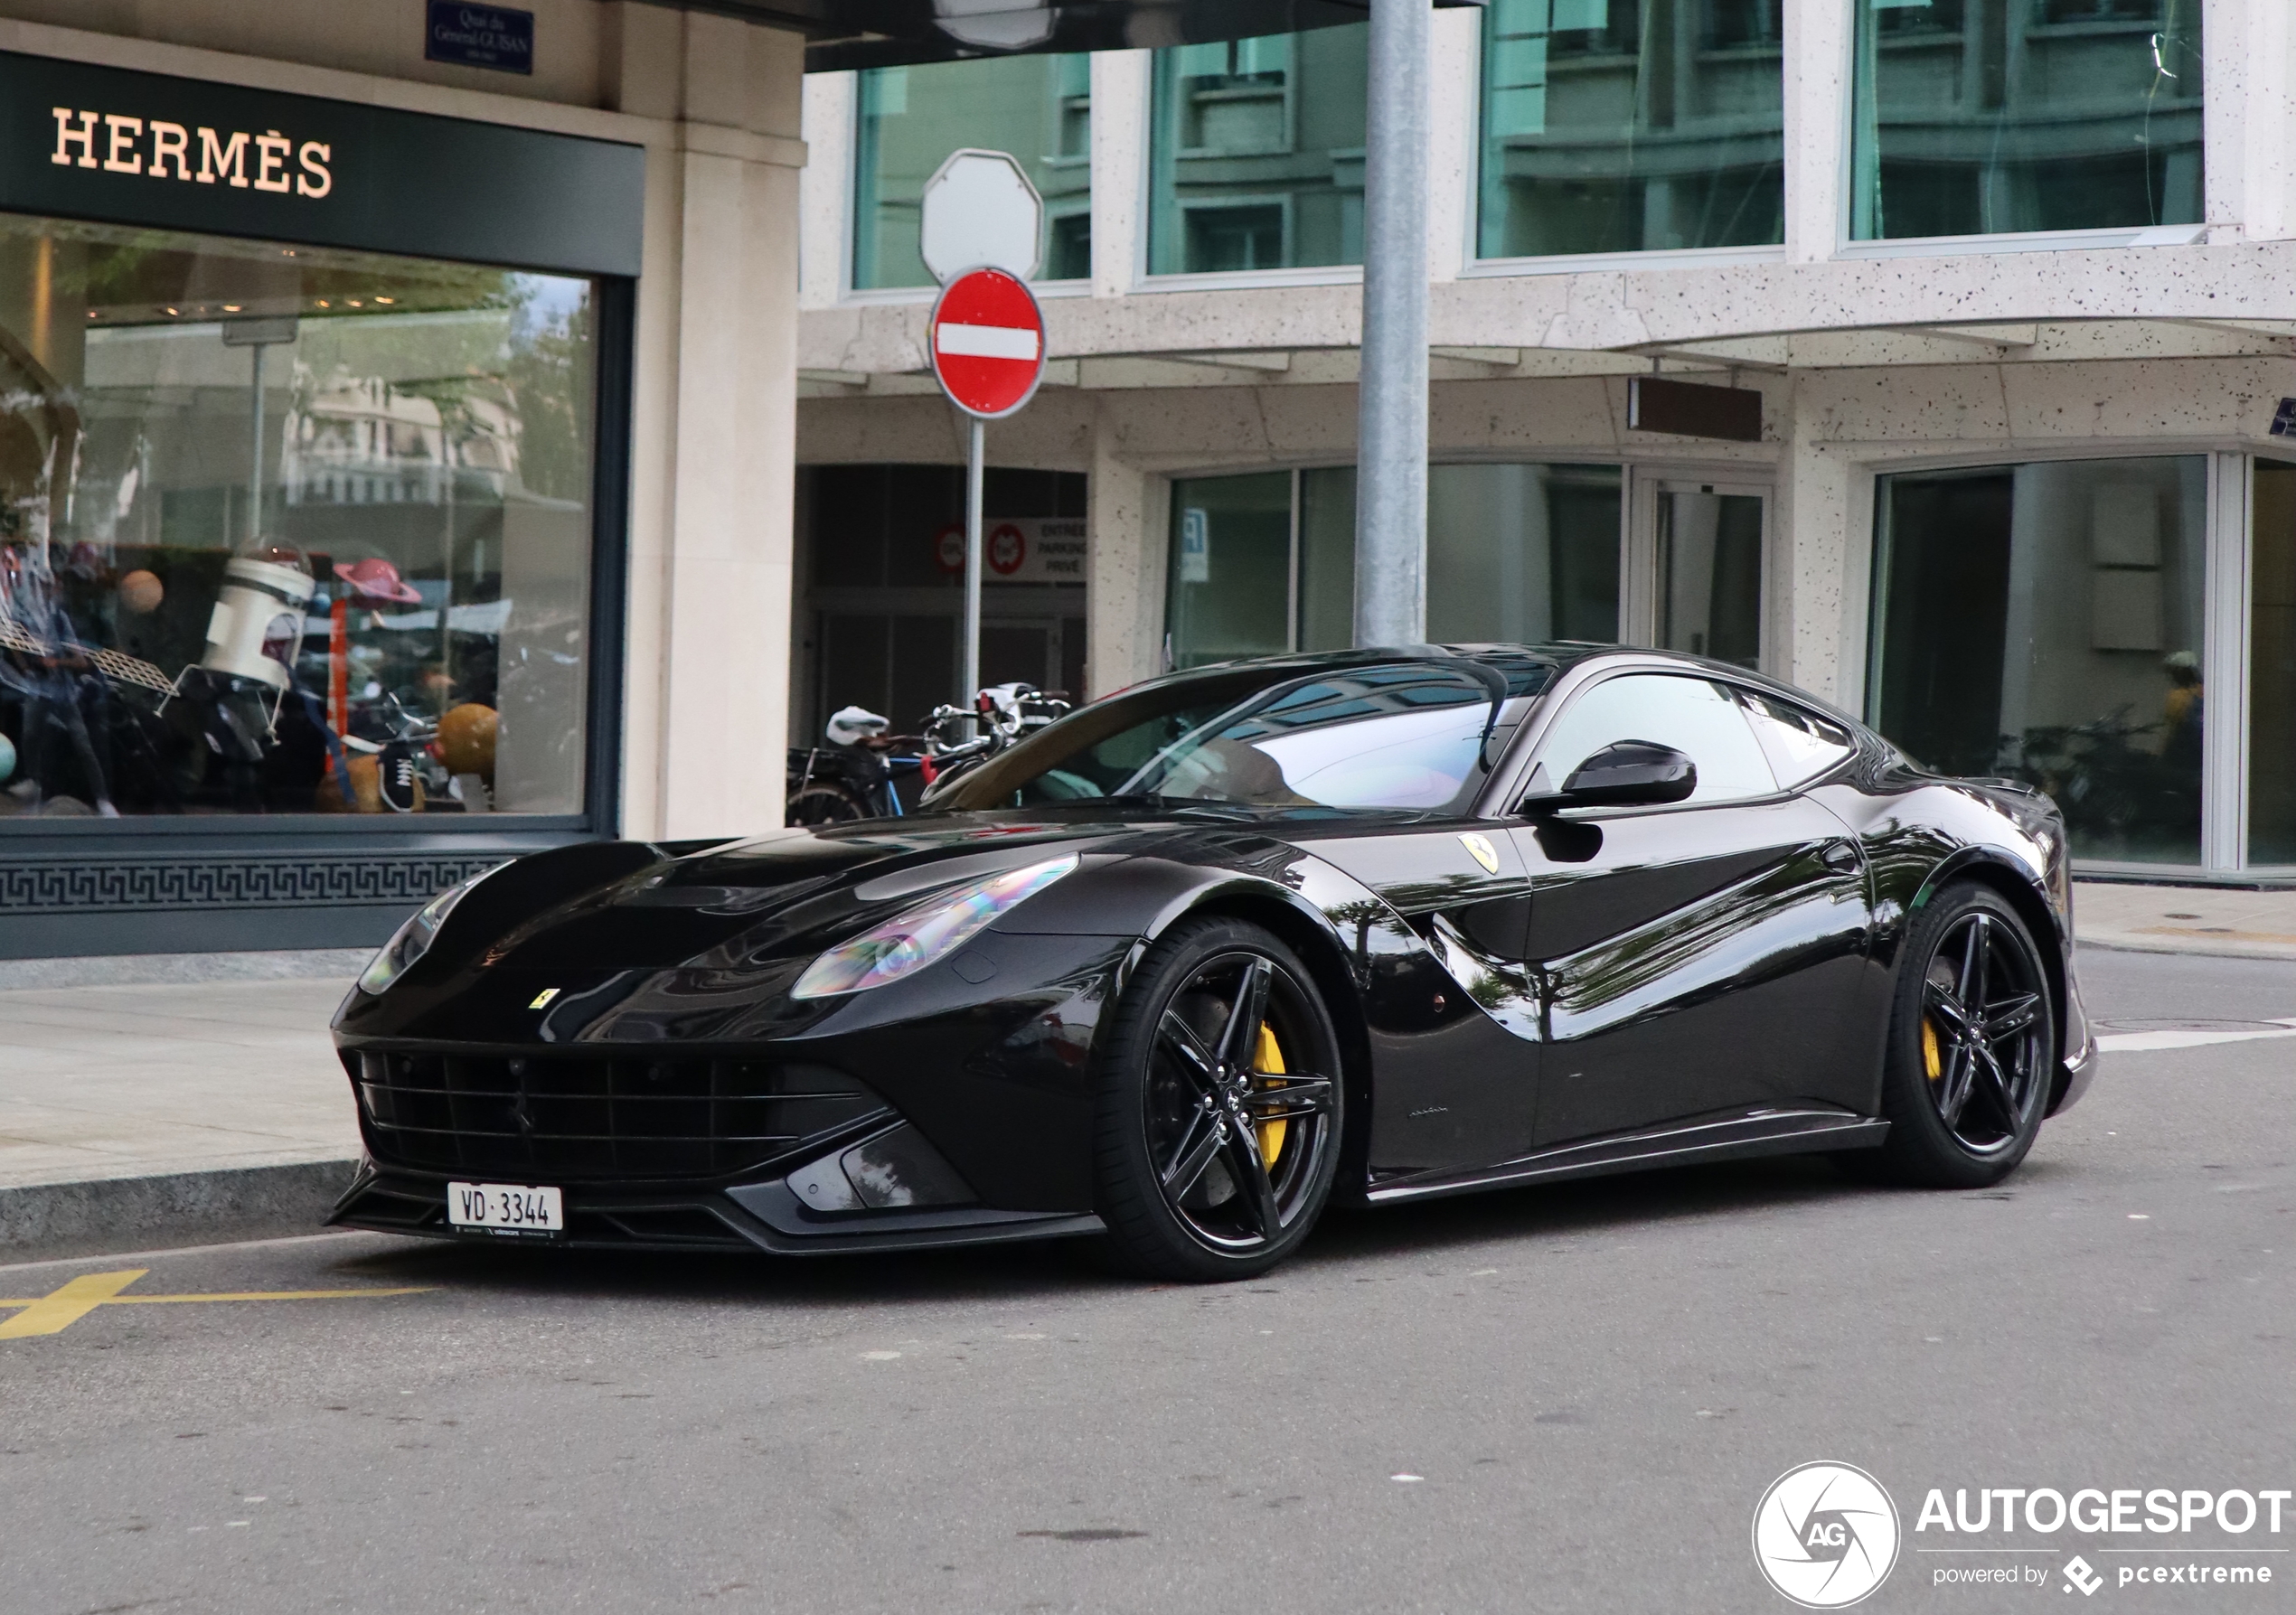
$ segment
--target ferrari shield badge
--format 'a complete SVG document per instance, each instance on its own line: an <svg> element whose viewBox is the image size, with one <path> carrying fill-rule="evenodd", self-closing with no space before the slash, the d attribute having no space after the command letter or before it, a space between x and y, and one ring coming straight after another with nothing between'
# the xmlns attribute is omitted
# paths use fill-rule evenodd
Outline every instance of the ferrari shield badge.
<svg viewBox="0 0 2296 1615"><path fill-rule="evenodd" d="M1467 850L1488 873L1495 874L1499 871L1500 860L1494 846L1487 837L1479 833L1464 833L1459 839Z"/></svg>

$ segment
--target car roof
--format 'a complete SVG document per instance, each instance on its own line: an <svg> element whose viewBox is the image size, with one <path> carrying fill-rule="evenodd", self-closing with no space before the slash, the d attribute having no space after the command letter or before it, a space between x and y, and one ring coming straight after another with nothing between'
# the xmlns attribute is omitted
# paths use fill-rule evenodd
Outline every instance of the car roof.
<svg viewBox="0 0 2296 1615"><path fill-rule="evenodd" d="M1310 673L1320 668L1341 669L1415 660L1466 660L1502 669L1521 670L1527 662L1549 669L1549 682L1580 664L1613 660L1644 668L1668 665L1746 684L1811 708L1861 732L1867 726L1822 698L1752 669L1675 651L1596 642L1553 641L1524 643L1466 643L1303 652L1228 661L1171 672L1140 682L1134 689L1246 667Z"/></svg>

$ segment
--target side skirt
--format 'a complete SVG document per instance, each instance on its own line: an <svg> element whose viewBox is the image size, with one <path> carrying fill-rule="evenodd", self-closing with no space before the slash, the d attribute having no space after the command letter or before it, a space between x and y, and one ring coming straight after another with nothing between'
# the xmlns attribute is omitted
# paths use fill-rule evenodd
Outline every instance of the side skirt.
<svg viewBox="0 0 2296 1615"><path fill-rule="evenodd" d="M1780 1154L1877 1147L1884 1141L1890 1125L1887 1121L1834 1110L1764 1110L1586 1141L1546 1150L1516 1160L1462 1172L1433 1174L1372 1186L1364 1197L1371 1205L1393 1204L1509 1186L1672 1166L1723 1161Z"/></svg>

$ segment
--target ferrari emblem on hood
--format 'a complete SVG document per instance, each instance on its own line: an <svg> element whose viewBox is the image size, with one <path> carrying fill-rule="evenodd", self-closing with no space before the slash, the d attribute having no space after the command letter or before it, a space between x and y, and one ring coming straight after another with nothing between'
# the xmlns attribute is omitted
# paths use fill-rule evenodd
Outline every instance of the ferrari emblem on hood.
<svg viewBox="0 0 2296 1615"><path fill-rule="evenodd" d="M1460 840L1473 857L1487 872L1495 874L1499 871L1500 860L1494 846L1487 837L1479 833L1466 833L1460 836Z"/></svg>
<svg viewBox="0 0 2296 1615"><path fill-rule="evenodd" d="M560 993L559 989L552 987L542 990L529 1004L529 1009L541 1009L545 1008Z"/></svg>

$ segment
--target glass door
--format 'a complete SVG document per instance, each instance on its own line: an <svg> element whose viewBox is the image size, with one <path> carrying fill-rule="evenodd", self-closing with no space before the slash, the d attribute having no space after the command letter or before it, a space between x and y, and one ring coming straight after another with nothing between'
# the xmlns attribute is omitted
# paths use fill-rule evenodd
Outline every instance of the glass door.
<svg viewBox="0 0 2296 1615"><path fill-rule="evenodd" d="M1753 669L1761 666L1769 490L1760 485L1669 479L1654 483L1650 502L1651 544L1650 642L1655 645Z"/></svg>

